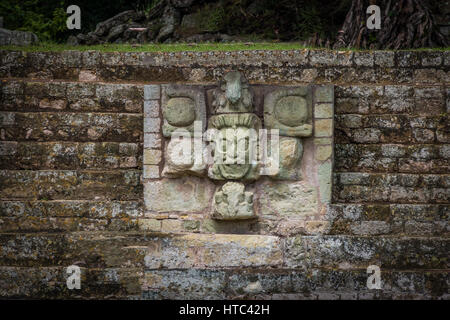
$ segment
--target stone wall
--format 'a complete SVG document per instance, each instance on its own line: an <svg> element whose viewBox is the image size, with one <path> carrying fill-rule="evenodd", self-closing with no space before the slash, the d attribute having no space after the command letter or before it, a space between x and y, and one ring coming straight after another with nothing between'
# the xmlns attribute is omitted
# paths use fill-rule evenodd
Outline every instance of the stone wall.
<svg viewBox="0 0 450 320"><path fill-rule="evenodd" d="M92 51L38 52L0 51L1 102L0 109L0 296L12 298L198 298L353 299L394 298L448 299L448 283L450 164L449 89L450 55L449 51L349 52L303 50L294 51L192 52L170 53L104 53ZM158 103L145 99L145 86L152 84L180 83L210 86L230 70L240 70L253 85L334 85L334 156L333 199L322 221L263 219L236 222L216 221L205 216L161 214L147 214L144 209L143 175L144 151L144 116L155 119L156 127L161 126L162 118ZM65 268L74 263L82 268L82 290L67 290ZM383 290L367 290L367 267L373 264L381 266ZM155 152L146 156L146 163L157 167L158 176L162 169L163 154ZM295 204L288 187L267 197L279 197L282 204ZM291 207L280 206L278 214L282 217Z"/></svg>

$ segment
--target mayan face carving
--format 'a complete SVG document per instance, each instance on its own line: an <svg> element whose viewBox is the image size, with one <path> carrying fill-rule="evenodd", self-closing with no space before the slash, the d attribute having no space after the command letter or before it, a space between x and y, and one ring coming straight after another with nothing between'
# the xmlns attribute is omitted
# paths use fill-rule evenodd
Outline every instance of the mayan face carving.
<svg viewBox="0 0 450 320"><path fill-rule="evenodd" d="M280 206L279 201L284 201L282 190L293 190L298 193L298 205L304 207L288 209L313 215L324 210L318 201L325 203L329 202L331 191L332 151L332 101L331 88L306 86L301 87L257 86L251 87L243 75L238 72L228 72L215 89L210 90L207 86L161 85L161 110L163 117L162 130L164 138L163 150L164 158L162 176L166 178L180 178L187 175L197 176L214 182L216 190L210 199L209 208L211 217L218 220L233 220L252 219L256 217L256 207L268 214L278 213ZM254 192L258 192L259 206L254 206ZM315 94L315 113L313 107L312 98ZM268 199L261 198L261 192L267 195ZM257 114L264 114L264 127L262 119ZM206 111L207 104L209 109L209 120ZM195 187L192 192L199 190ZM325 109L330 111L325 114Z"/></svg>
<svg viewBox="0 0 450 320"><path fill-rule="evenodd" d="M210 178L217 180L235 180L239 179L248 180L256 180L259 176L258 170L259 166L257 159L257 132L261 127L260 119L254 114L241 113L239 114L227 114L214 116L209 120L208 128L218 130L214 136L215 145L214 152L214 163L210 168L208 174Z"/></svg>

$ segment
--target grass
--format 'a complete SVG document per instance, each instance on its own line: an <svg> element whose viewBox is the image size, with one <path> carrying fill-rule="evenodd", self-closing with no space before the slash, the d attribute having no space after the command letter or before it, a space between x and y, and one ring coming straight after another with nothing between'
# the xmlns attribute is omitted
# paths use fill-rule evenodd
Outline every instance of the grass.
<svg viewBox="0 0 450 320"><path fill-rule="evenodd" d="M44 52L48 51L57 52L67 50L76 50L80 51L93 50L104 52L171 52L194 51L198 52L213 51L232 51L255 50L291 50L312 49L312 47L305 47L299 43L291 42L287 43L275 42L248 42L246 43L203 43L189 44L185 43L171 44L145 44L141 45L121 44L109 44L86 46L88 45L72 46L64 44L48 43L41 43L37 45L29 46L0 46L0 50L13 50L29 52ZM417 51L427 50L440 51L450 51L450 47L445 48L436 48L426 49L428 48L413 49ZM355 49L343 49L346 50L359 51Z"/></svg>

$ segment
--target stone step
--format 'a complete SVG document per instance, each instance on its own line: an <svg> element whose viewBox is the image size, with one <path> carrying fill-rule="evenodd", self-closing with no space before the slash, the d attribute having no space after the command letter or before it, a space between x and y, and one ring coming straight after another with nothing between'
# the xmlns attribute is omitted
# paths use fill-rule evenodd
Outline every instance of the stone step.
<svg viewBox="0 0 450 320"><path fill-rule="evenodd" d="M385 236L373 237L343 236L301 236L284 238L275 236L224 234L205 234L189 233L185 234L146 232L94 232L52 233L0 234L0 241L5 249L0 252L0 266L67 266L81 261L80 266L91 268L128 267L139 267L150 270L162 268L166 269L266 267L306 270L318 268L355 269L366 268L373 263L384 270L407 270L448 269L448 254L450 243L450 238L428 237L389 237Z"/></svg>
<svg viewBox="0 0 450 320"><path fill-rule="evenodd" d="M54 299L187 299L252 299L339 300L388 299L449 299L448 290L448 271L381 271L381 289L367 289L367 270L339 270L313 269L309 271L261 269L210 269L160 270L144 271L140 268L127 267L117 268L80 268L80 290L67 288L67 267L0 267L0 297L11 299L23 298Z"/></svg>

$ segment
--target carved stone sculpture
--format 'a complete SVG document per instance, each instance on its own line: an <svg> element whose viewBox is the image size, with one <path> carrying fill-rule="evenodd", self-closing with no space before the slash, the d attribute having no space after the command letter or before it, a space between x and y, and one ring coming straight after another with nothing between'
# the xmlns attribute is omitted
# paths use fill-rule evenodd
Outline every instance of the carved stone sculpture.
<svg viewBox="0 0 450 320"><path fill-rule="evenodd" d="M163 125L163 135L169 139L175 130L184 130L190 132L194 132L194 121L202 121L202 130L204 130L206 125L206 110L205 99L203 91L194 87L175 85L167 85L163 87L162 103Z"/></svg>
<svg viewBox="0 0 450 320"><path fill-rule="evenodd" d="M234 71L235 72L230 72L225 75L223 81L221 81L218 88L214 92L214 100L212 104L213 109L213 113L219 114L222 113L251 112L253 111L253 96L249 88L248 82L240 72Z"/></svg>
<svg viewBox="0 0 450 320"><path fill-rule="evenodd" d="M211 218L222 220L234 220L254 218L253 192L247 191L245 183L253 183L263 175L272 178L264 183L276 183L275 180L303 180L302 173L308 176L308 168L313 168L310 163L302 169L304 146L302 139L312 137L313 131L313 121L319 113L313 117L312 98L312 87L279 88L266 91L262 88L253 89L264 94L264 100L257 99L256 104L263 101L264 113L264 129L274 129L263 132L262 120L255 111L253 92L244 76L239 72L228 72L215 90L208 91L208 101L210 101L210 117L206 122L206 101L204 91L201 86L164 85L161 95L163 121L163 135L171 140L166 141L164 150L165 160L162 174L166 177L179 177L185 175L192 175L206 177L216 181L226 181L223 185L217 188L214 194ZM313 147L310 138L307 143L308 158L311 162L312 151L316 149L320 157L324 152L322 146ZM304 186L313 197L316 189L305 181ZM316 136L323 136L317 123L325 120L316 120ZM322 164L318 171L332 172L325 168ZM268 208L276 207L276 203L268 204Z"/></svg>
<svg viewBox="0 0 450 320"><path fill-rule="evenodd" d="M244 184L236 182L228 182L216 191L214 197L214 209L212 217L219 220L228 220L247 219L255 217L253 206L253 192L244 192L245 188Z"/></svg>
<svg viewBox="0 0 450 320"><path fill-rule="evenodd" d="M248 113L241 113L237 114L226 114L213 116L209 121L208 128L218 130L215 136L214 163L209 169L208 174L210 178L217 180L235 180L239 179L246 180L256 180L259 176L259 164L257 160L257 132L261 127L260 119L254 114Z"/></svg>
<svg viewBox="0 0 450 320"><path fill-rule="evenodd" d="M280 135L303 137L307 137L312 135L312 113L311 90L309 87L300 87L298 88L277 90L268 94L265 99L264 106L264 118L266 128L280 129Z"/></svg>

